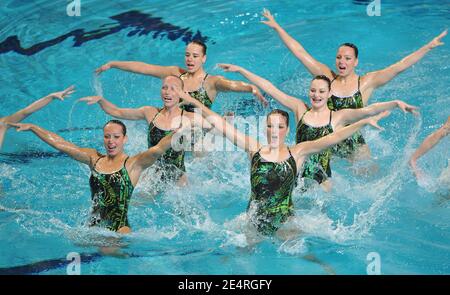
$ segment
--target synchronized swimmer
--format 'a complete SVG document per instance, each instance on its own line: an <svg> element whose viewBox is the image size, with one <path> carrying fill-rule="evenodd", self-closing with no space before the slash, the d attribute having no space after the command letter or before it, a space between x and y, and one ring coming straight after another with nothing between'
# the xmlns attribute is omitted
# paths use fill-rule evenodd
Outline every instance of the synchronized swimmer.
<svg viewBox="0 0 450 295"><path fill-rule="evenodd" d="M414 112L417 108L398 100L389 102L373 104L367 107L356 109L345 109L334 111L328 108L327 103L331 96L331 82L327 76L321 75L314 77L310 84L309 97L310 107L302 101L281 91L270 82L264 78L260 77L241 67L228 64L220 64L219 66L227 71L234 72L238 72L271 96L294 113L296 125L296 143L299 143L318 139L344 127L344 126L362 119L397 107L401 109L405 112ZM321 152L313 154L303 165L303 172L301 172L301 177L308 179L314 180L323 186L326 191L329 191L331 187L330 176L331 178L331 168L330 164L332 153L331 148Z"/></svg>
<svg viewBox="0 0 450 295"><path fill-rule="evenodd" d="M405 112L417 113L417 108L400 100L395 100L367 105L374 90L387 83L400 73L419 61L432 49L443 44L441 40L446 35L445 31L418 50L387 68L360 76L354 72L358 62L358 48L350 43L344 43L338 49L336 57L336 72L316 60L277 23L269 11L265 10L262 15L268 20L262 21L277 32L283 42L304 65L313 76L308 93L309 101L304 101L283 92L267 80L241 67L230 64L218 64L225 71L239 73L251 83L229 80L221 76L209 75L203 68L207 58L206 52L207 48L203 42L195 40L188 44L185 50L185 68L174 66L162 66L140 62L110 61L96 70L97 75L112 68L162 78L161 97L164 107L144 106L137 108L120 108L101 96L90 96L79 99L90 105L97 104L108 114L118 119L133 120L144 120L148 124L147 143L145 151L129 157L123 150L128 138L125 124L115 119L106 123L103 128L103 143L106 153L102 153L94 149L78 147L57 135L34 124L20 123L23 119L45 106L55 99L63 100L75 91L73 87L50 94L13 115L0 118L0 148L7 129L14 126L18 131L31 131L44 142L90 168L91 174L89 181L91 191L92 205L89 225L102 227L123 234L132 231L128 219L128 208L130 199L143 171L154 164L162 174L161 178L166 186L186 185L185 150L175 149L173 145L182 143L193 126L204 129L213 129L222 134L235 145L248 153L251 162L250 176L251 194L246 213L248 217L245 232L249 244L254 244L266 237L277 237L285 241L299 235L302 230L293 226L294 210L292 195L299 177L317 182L328 192L331 188L331 154L355 160L370 157L370 152L360 131L366 124L381 129L377 121L389 115L389 111L398 108ZM285 110L273 109L266 117L267 145L239 131L223 117L210 109L218 93L227 91L252 93L266 106L267 102L259 89L267 93L294 114L295 124L295 145L289 146L284 142L289 133L289 115ZM417 165L417 160L450 132L450 116L445 124L426 139L410 159L410 166L418 179L422 173Z"/></svg>
<svg viewBox="0 0 450 295"><path fill-rule="evenodd" d="M201 119L201 116L195 116L193 112L188 112L179 106L180 100L175 89L184 86L182 79L177 76L169 75L162 79L161 98L163 102L163 107L159 109L152 106L146 106L138 108L120 108L108 101L105 97L93 96L81 98L80 101L85 101L89 104L98 104L108 114L119 119L132 120L145 120L148 125L148 135L147 140L149 148L156 145L163 138L182 125L184 120L184 125L188 125L202 127L210 127L208 123ZM186 172L184 160L185 154L185 150L175 150L171 147L158 161L157 172L162 171L161 178L164 182L176 182L180 185L185 185L187 181L185 173ZM182 143L183 137L181 139L180 146Z"/></svg>
<svg viewBox="0 0 450 295"><path fill-rule="evenodd" d="M328 106L330 110L352 109L361 108L367 105L373 92L419 61L430 51L435 48L444 44L441 40L447 35L447 29L421 48L407 56L398 62L387 67L381 70L370 72L360 76L355 73L355 69L359 62L358 58L359 52L357 46L351 43L345 43L339 46L336 56L336 73L324 64L318 61L306 51L302 45L292 37L276 22L274 18L268 10L264 9L263 15L267 20L262 22L275 30L284 44L307 69L313 76L324 75L330 79L331 83L331 96L328 101ZM364 139L360 133L356 133L351 137L340 144L337 150L337 155L355 160L362 159L370 158L370 151Z"/></svg>

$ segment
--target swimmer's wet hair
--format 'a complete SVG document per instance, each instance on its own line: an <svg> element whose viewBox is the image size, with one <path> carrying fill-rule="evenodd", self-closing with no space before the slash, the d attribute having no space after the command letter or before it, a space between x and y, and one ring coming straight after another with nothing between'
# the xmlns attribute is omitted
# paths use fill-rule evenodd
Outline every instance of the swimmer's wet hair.
<svg viewBox="0 0 450 295"><path fill-rule="evenodd" d="M207 49L207 47L205 43L200 40L197 39L190 42L191 43L198 45L202 47L203 54L206 55Z"/></svg>
<svg viewBox="0 0 450 295"><path fill-rule="evenodd" d="M284 117L286 121L287 126L289 126L289 115L286 111L279 109L274 109L267 115L267 119L268 119L270 115L277 114L278 114Z"/></svg>
<svg viewBox="0 0 450 295"><path fill-rule="evenodd" d="M355 57L358 58L359 51L358 50L357 46L352 43L344 43L340 45L340 47L345 46L349 47L353 49L355 54Z"/></svg>
<svg viewBox="0 0 450 295"><path fill-rule="evenodd" d="M122 128L122 132L125 137L127 130L127 129L125 125L122 121L115 119L113 119L109 121L102 127L105 128L105 126L111 123L112 124L116 124L121 126Z"/></svg>
<svg viewBox="0 0 450 295"><path fill-rule="evenodd" d="M166 79L168 77L172 77L176 78L180 81L182 86L181 85L181 89L184 89L184 82L179 76L173 75L167 75L169 76L165 76L164 79Z"/></svg>
<svg viewBox="0 0 450 295"><path fill-rule="evenodd" d="M327 76L323 75L318 75L314 77L312 81L317 80L322 80L326 81L328 85L328 89L331 90L331 82L329 78Z"/></svg>

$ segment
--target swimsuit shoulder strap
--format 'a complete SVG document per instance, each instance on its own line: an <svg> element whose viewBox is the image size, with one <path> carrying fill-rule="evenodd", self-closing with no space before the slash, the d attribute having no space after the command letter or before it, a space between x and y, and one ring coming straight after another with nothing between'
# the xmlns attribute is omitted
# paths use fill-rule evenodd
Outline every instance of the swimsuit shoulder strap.
<svg viewBox="0 0 450 295"><path fill-rule="evenodd" d="M202 81L201 87L204 88L204 83L206 80L209 74L207 72L203 80Z"/></svg>
<svg viewBox="0 0 450 295"><path fill-rule="evenodd" d="M181 128L182 124L183 115L184 111L184 109L182 109L181 115L179 128Z"/></svg>
<svg viewBox="0 0 450 295"><path fill-rule="evenodd" d="M360 91L360 80L361 76L358 76L358 91Z"/></svg>
<svg viewBox="0 0 450 295"><path fill-rule="evenodd" d="M291 167L293 172L294 177L295 176L299 175L298 174L297 167L297 163L294 157L291 152L290 148L288 146L287 148L290 156L294 162L291 166L291 164L289 164L289 158L287 162Z"/></svg>
<svg viewBox="0 0 450 295"><path fill-rule="evenodd" d="M329 123L329 125L331 125L332 117L332 115L333 111L331 110L330 109Z"/></svg>
<svg viewBox="0 0 450 295"><path fill-rule="evenodd" d="M100 159L104 157L103 154L102 156L98 157L93 166L93 169L95 169L97 164Z"/></svg>
<svg viewBox="0 0 450 295"><path fill-rule="evenodd" d="M287 147L290 157L294 158L289 147Z"/></svg>
<svg viewBox="0 0 450 295"><path fill-rule="evenodd" d="M127 161L129 158L129 157L128 155L124 162L123 167L126 168L125 166Z"/></svg>
<svg viewBox="0 0 450 295"><path fill-rule="evenodd" d="M309 110L308 108L302 115L299 121L299 122L303 122L302 121L305 115Z"/></svg>
<svg viewBox="0 0 450 295"><path fill-rule="evenodd" d="M257 150L258 151L254 153L253 156L254 157L258 154L260 154L260 152L263 147L262 146Z"/></svg>
<svg viewBox="0 0 450 295"><path fill-rule="evenodd" d="M158 111L153 118L150 123L153 123L156 118L160 113L162 111L162 107L161 109L158 109Z"/></svg>

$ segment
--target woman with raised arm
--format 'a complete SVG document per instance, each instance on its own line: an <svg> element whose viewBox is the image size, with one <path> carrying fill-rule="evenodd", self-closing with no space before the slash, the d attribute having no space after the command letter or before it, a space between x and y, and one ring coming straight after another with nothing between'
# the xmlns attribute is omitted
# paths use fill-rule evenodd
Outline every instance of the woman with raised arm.
<svg viewBox="0 0 450 295"><path fill-rule="evenodd" d="M405 112L415 112L416 107L407 104L399 100L373 104L367 107L356 109L345 109L337 111L330 110L327 106L327 102L331 95L331 83L327 76L321 75L314 77L310 84L309 95L310 108L301 100L287 94L277 88L269 81L239 66L228 64L220 64L218 65L226 71L237 72L275 99L294 113L296 125L296 143L299 143L318 139L342 128L347 125L367 117L376 115L384 111L391 110L397 107L401 109ZM330 161L331 157L331 148L319 153L311 155L303 166L302 177L312 179L318 182L327 192L330 188L331 184L329 180L331 173Z"/></svg>
<svg viewBox="0 0 450 295"><path fill-rule="evenodd" d="M0 149L1 149L5 134L8 128L6 122L15 123L21 122L24 119L35 112L41 109L47 105L55 99L58 99L62 101L67 97L68 97L75 92L74 87L75 86L71 86L66 89L62 91L51 93L44 97L36 101L30 105L23 109L11 115L4 117L0 118Z"/></svg>
<svg viewBox="0 0 450 295"><path fill-rule="evenodd" d="M179 105L180 99L175 91L175 88L183 88L183 81L177 76L169 75L162 79L161 98L164 104L162 108L158 108L151 106L146 106L138 108L120 108L110 102L103 97L97 96L92 96L81 98L80 101L85 101L89 104L93 104L98 103L103 110L108 114L119 119L132 120L145 120L148 124L148 135L147 140L148 144L148 148L155 146L164 137L174 130L180 127L182 123L186 126L191 125L202 126L203 122L200 116L190 112L185 112ZM161 180L167 183L176 182L180 185L185 185L187 181L185 173L186 172L184 160L185 152L181 147L186 137L180 137L179 148L175 149L169 148L164 155L158 159L156 167L156 172L161 174Z"/></svg>
<svg viewBox="0 0 450 295"><path fill-rule="evenodd" d="M151 106L146 106L134 109L128 108L120 108L110 102L103 97L99 96L90 96L81 98L80 101L86 101L89 105L98 103L105 113L117 118L127 120L145 120L148 125L148 129L147 140L149 148L156 145L165 136L182 125L182 122L186 126L193 126L208 127L209 124L199 116L190 112L186 112L179 106L180 100L175 89L178 88L183 88L183 82L180 77L169 75L162 80L161 93L161 99L164 104L162 108L158 108ZM182 141L191 138L181 137L177 149L170 148L163 156L158 159L156 166L156 172L161 175L161 180L166 183L169 182L176 182L180 185L184 185L187 183L186 170L184 163L185 150L180 147L188 146Z"/></svg>
<svg viewBox="0 0 450 295"><path fill-rule="evenodd" d="M207 58L206 52L208 47L202 41L194 40L187 45L185 52L185 64L186 68L182 68L177 66L162 66L133 61L111 61L103 65L95 71L99 74L109 69L114 68L155 77L162 78L171 75L178 76L184 80L184 90L189 92L195 98L210 109L218 92L225 92L229 91L238 92L250 92L258 98L265 106L267 102L256 86L239 81L229 80L221 76L217 76L209 75L203 68ZM187 105L183 107L186 111L193 112L194 110L192 106Z"/></svg>
<svg viewBox="0 0 450 295"><path fill-rule="evenodd" d="M89 223L90 226L100 226L119 233L129 233L131 229L127 217L130 198L142 172L151 165L171 147L172 134L168 135L155 146L143 152L133 156L129 156L124 153L124 145L127 141L126 127L120 120L111 120L104 125L103 132L103 143L106 150L106 156L91 148L81 148L65 140L58 135L33 124L11 123L6 124L17 128L17 131L31 131L42 140L54 148L68 155L77 161L87 165L91 168L90 184L92 203L91 215Z"/></svg>
<svg viewBox="0 0 450 295"><path fill-rule="evenodd" d="M373 91L390 81L399 74L419 61L430 51L434 48L445 44L440 40L447 35L447 29L439 35L419 49L396 63L389 66L384 69L372 72L359 76L355 72L355 68L358 64L358 48L353 44L349 43L345 43L340 46L336 55L336 72L332 71L329 67L319 62L310 55L303 47L300 43L293 38L276 22L274 18L268 10L264 9L263 16L267 18L263 23L274 29L287 47L308 70L313 76L324 75L328 77L331 81L331 96L328 101L329 108L333 110L362 108L367 105ZM351 159L366 158L370 157L370 151L367 146L364 139L360 133L357 133L343 143L339 147L339 155L343 157L347 157ZM358 149L358 153L354 152Z"/></svg>
<svg viewBox="0 0 450 295"><path fill-rule="evenodd" d="M418 181L423 180L424 175L420 168L417 165L417 160L424 155L442 140L442 139L450 134L450 115L445 123L437 130L431 134L427 137L425 139L416 151L414 152L409 161L409 164L414 174ZM447 168L447 172L450 167L450 160ZM450 183L450 179L446 179L447 183ZM448 176L448 171L447 174Z"/></svg>
<svg viewBox="0 0 450 295"><path fill-rule="evenodd" d="M386 116L387 112L368 118L359 121L321 138L313 141L302 142L289 148L285 143L285 138L289 130L289 116L287 112L276 109L269 113L267 117L267 137L268 145L263 145L255 139L240 132L224 119L206 107L186 93L179 93L184 103L189 103L201 109L202 116L237 146L245 150L251 159L251 197L247 209L250 222L260 235L267 236L277 235L282 238L289 238L285 235L293 231L283 231L282 227L293 214L293 209L292 193L295 186L298 171L309 155L325 150L348 137L356 131L369 124L379 128L377 121Z"/></svg>

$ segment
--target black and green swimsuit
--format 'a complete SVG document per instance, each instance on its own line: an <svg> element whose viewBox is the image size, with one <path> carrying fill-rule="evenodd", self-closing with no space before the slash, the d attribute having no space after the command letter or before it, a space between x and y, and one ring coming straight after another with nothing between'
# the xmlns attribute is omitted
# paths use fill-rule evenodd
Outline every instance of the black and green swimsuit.
<svg viewBox="0 0 450 295"><path fill-rule="evenodd" d="M113 231L116 231L122 227L129 226L127 215L129 202L133 192L134 188L125 165L128 159L128 156L125 160L122 168L116 172L107 174L98 172L95 168L97 163L103 156L98 158L92 168L90 180L91 198L93 203L91 211L90 226L101 226Z"/></svg>
<svg viewBox="0 0 450 295"><path fill-rule="evenodd" d="M206 74L203 80L200 88L194 91L188 92L192 97L199 101L208 108L210 109L212 106L212 100L210 99L204 86L205 81L208 76L208 74ZM195 107L194 106L189 104L190 105L183 105L182 107L185 111L190 112L194 112ZM180 74L180 78L184 80L184 75L185 77L186 73Z"/></svg>
<svg viewBox="0 0 450 295"><path fill-rule="evenodd" d="M163 180L177 181L183 174L186 171L184 162L184 158L185 154L184 150L176 151L174 149L170 148L157 160L156 165L156 171L163 171L162 176ZM169 134L173 132L173 130L164 130L157 127L154 122L156 118L160 113L162 109L160 109L152 120L149 125L148 138L148 148L152 147L158 144L160 140ZM183 138L180 138L180 144L182 144ZM183 115L184 110L181 111L181 118ZM181 128L181 121L180 126Z"/></svg>
<svg viewBox="0 0 450 295"><path fill-rule="evenodd" d="M351 96L345 97L339 97L333 94L328 101L328 105L329 109L333 111L337 111L343 109L351 108L352 109L363 108L364 106L362 95L360 91L360 77L358 77L358 88L356 92ZM351 136L335 147L334 152L337 155L341 157L347 157L351 155L355 152L358 147L365 144L365 141L360 131L358 131ZM337 79L335 78L331 83Z"/></svg>
<svg viewBox="0 0 450 295"><path fill-rule="evenodd" d="M297 168L295 160L288 148L290 157L286 160L281 162L271 162L263 160L260 154L260 150L253 155L251 162L251 197L247 209L251 211L250 221L255 225L259 232L265 235L273 235L286 220L289 216L293 215L293 208L292 193L295 186L297 175Z"/></svg>
<svg viewBox="0 0 450 295"><path fill-rule="evenodd" d="M331 148L318 153L314 154L309 157L305 162L303 166L303 170L302 177L316 180L318 183L322 183L329 177L331 177L331 171L330 162L332 154L332 150ZM315 140L325 136L333 132L332 123L331 125L332 115L332 111L330 111L330 116L328 124L324 126L316 127L311 126L305 123L303 119L307 111L302 115L302 116L297 125L296 132L296 142L297 144L302 142Z"/></svg>

